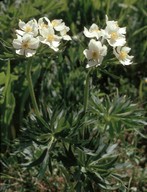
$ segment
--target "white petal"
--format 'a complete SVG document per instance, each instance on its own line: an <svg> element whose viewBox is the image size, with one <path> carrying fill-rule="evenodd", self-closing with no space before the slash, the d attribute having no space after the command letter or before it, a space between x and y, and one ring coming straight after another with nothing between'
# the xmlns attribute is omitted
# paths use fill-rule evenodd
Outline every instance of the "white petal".
<svg viewBox="0 0 147 192"><path fill-rule="evenodd" d="M33 38L33 36L29 34L24 34L24 36L22 38L23 41L30 41L31 38Z"/></svg>
<svg viewBox="0 0 147 192"><path fill-rule="evenodd" d="M54 28L56 31L60 31L64 30L65 26L65 24L63 23L59 25L54 27Z"/></svg>
<svg viewBox="0 0 147 192"><path fill-rule="evenodd" d="M46 17L43 17L43 19L45 19L50 26L51 24L50 20Z"/></svg>
<svg viewBox="0 0 147 192"><path fill-rule="evenodd" d="M88 61L87 66L86 64L86 68L88 68L96 66L97 63L94 61Z"/></svg>
<svg viewBox="0 0 147 192"><path fill-rule="evenodd" d="M50 45L50 48L57 52L59 49L58 47L53 47L55 46Z"/></svg>
<svg viewBox="0 0 147 192"><path fill-rule="evenodd" d="M68 35L64 35L63 37L62 35L63 40L68 40L66 41L72 40L70 36Z"/></svg>
<svg viewBox="0 0 147 192"><path fill-rule="evenodd" d="M85 27L84 26L84 31L83 32L85 36L90 38L94 36L88 31L89 30Z"/></svg>
<svg viewBox="0 0 147 192"><path fill-rule="evenodd" d="M131 61L127 59L123 61L121 59L120 62L124 65L128 65L132 64L132 61Z"/></svg>
<svg viewBox="0 0 147 192"><path fill-rule="evenodd" d="M100 51L101 55L104 56L107 54L107 48L104 44L102 48Z"/></svg>
<svg viewBox="0 0 147 192"><path fill-rule="evenodd" d="M29 48L32 49L37 49L39 46L39 40L36 38L32 38L30 41Z"/></svg>
<svg viewBox="0 0 147 192"><path fill-rule="evenodd" d="M21 20L19 20L19 25L20 29L23 29L26 24L26 23Z"/></svg>
<svg viewBox="0 0 147 192"><path fill-rule="evenodd" d="M119 28L119 33L122 34L126 34L126 27L122 27L124 28Z"/></svg>
<svg viewBox="0 0 147 192"><path fill-rule="evenodd" d="M22 36L23 36L23 35L25 32L21 30L16 30L16 33Z"/></svg>
<svg viewBox="0 0 147 192"><path fill-rule="evenodd" d="M59 41L53 41L52 44L53 47L58 47L60 45Z"/></svg>
<svg viewBox="0 0 147 192"><path fill-rule="evenodd" d="M125 45L126 41L126 39L124 38L118 38L117 40L109 39L111 40L107 39L107 40L109 44L113 47L121 46Z"/></svg>
<svg viewBox="0 0 147 192"><path fill-rule="evenodd" d="M88 60L92 59L92 54L91 50L85 49L83 52L83 53Z"/></svg>
<svg viewBox="0 0 147 192"><path fill-rule="evenodd" d="M131 49L132 48L126 47L122 47L122 50L126 52L127 53L129 53Z"/></svg>
<svg viewBox="0 0 147 192"><path fill-rule="evenodd" d="M36 50L27 49L26 51L25 49L25 55L26 57L30 57L34 55L36 52Z"/></svg>
<svg viewBox="0 0 147 192"><path fill-rule="evenodd" d="M12 45L13 43L13 47L16 49L20 49L21 47L22 41L21 41L18 39L14 39Z"/></svg>
<svg viewBox="0 0 147 192"><path fill-rule="evenodd" d="M20 50L16 50L16 53L19 55L24 55L24 49L18 49Z"/></svg>

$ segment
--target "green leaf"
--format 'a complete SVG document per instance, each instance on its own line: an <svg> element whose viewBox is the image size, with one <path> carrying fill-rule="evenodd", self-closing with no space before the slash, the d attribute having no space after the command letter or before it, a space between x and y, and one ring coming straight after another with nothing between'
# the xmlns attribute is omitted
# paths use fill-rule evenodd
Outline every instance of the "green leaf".
<svg viewBox="0 0 147 192"><path fill-rule="evenodd" d="M38 173L38 178L41 179L43 178L46 170L49 163L49 150L47 150L45 154L45 156L42 162L40 169Z"/></svg>
<svg viewBox="0 0 147 192"><path fill-rule="evenodd" d="M48 148L44 149L42 153L39 158L38 158L34 161L28 164L21 164L24 166L29 167L27 168L31 167L36 166L42 163L44 160L46 156L48 151L47 149Z"/></svg>
<svg viewBox="0 0 147 192"><path fill-rule="evenodd" d="M6 76L4 72L1 72L0 75L0 85L1 85L5 84Z"/></svg>
<svg viewBox="0 0 147 192"><path fill-rule="evenodd" d="M3 99L1 99L1 102L2 106L1 106L3 111L2 118L3 126L5 126L5 131L3 130L5 132L7 132L7 128L11 122L15 107L15 100L14 96L12 92L12 84L14 79L10 72L10 61L8 61L8 65L7 70L5 77L5 84L4 88L2 92ZM6 135L8 134L6 133L5 133Z"/></svg>

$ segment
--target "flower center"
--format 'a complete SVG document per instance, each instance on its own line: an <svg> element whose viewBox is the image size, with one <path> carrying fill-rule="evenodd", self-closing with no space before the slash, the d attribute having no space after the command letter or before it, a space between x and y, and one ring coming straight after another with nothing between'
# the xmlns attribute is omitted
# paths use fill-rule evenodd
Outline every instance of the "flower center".
<svg viewBox="0 0 147 192"><path fill-rule="evenodd" d="M22 49L28 49L29 47L29 42L27 40L26 42L22 42Z"/></svg>
<svg viewBox="0 0 147 192"><path fill-rule="evenodd" d="M48 41L50 42L54 40L54 35L50 34L49 34L47 38Z"/></svg>
<svg viewBox="0 0 147 192"><path fill-rule="evenodd" d="M126 58L127 54L125 51L121 51L119 55L119 57L122 61L123 60Z"/></svg>
<svg viewBox="0 0 147 192"><path fill-rule="evenodd" d="M26 32L32 32L32 27L28 26L26 26L25 31Z"/></svg>
<svg viewBox="0 0 147 192"><path fill-rule="evenodd" d="M98 53L94 51L92 53L92 59L97 59L98 57Z"/></svg>
<svg viewBox="0 0 147 192"><path fill-rule="evenodd" d="M111 34L111 38L112 40L116 40L118 38L118 34L116 32L112 32Z"/></svg>

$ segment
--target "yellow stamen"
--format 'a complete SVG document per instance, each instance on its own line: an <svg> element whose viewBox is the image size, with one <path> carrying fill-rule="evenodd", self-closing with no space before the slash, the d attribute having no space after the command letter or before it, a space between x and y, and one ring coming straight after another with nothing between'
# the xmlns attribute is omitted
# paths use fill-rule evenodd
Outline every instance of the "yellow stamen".
<svg viewBox="0 0 147 192"><path fill-rule="evenodd" d="M28 26L26 26L25 31L26 32L32 32L32 27Z"/></svg>
<svg viewBox="0 0 147 192"><path fill-rule="evenodd" d="M119 55L119 57L122 61L123 60L126 58L127 54L125 51L121 51Z"/></svg>
<svg viewBox="0 0 147 192"><path fill-rule="evenodd" d="M112 40L116 40L118 37L117 33L116 32L112 32L111 34L111 38Z"/></svg>
<svg viewBox="0 0 147 192"><path fill-rule="evenodd" d="M28 49L29 47L29 42L22 42L22 49Z"/></svg>
<svg viewBox="0 0 147 192"><path fill-rule="evenodd" d="M98 57L98 53L94 51L92 53L92 59L97 59Z"/></svg>
<svg viewBox="0 0 147 192"><path fill-rule="evenodd" d="M48 34L47 40L49 41L53 41L54 39L54 35L50 34L49 36Z"/></svg>

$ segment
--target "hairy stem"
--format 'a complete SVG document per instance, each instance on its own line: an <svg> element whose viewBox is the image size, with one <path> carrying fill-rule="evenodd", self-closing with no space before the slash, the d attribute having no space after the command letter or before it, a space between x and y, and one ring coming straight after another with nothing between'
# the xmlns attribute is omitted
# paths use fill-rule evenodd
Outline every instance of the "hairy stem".
<svg viewBox="0 0 147 192"><path fill-rule="evenodd" d="M34 92L32 80L31 75L31 64L33 63L29 62L27 66L26 74L27 76L29 90L32 102L34 110L34 111L38 118L40 115L40 114L36 100Z"/></svg>
<svg viewBox="0 0 147 192"><path fill-rule="evenodd" d="M90 75L91 69L90 69L87 74L85 87L84 92L84 112L88 111L87 110L88 101L89 93L89 85Z"/></svg>

